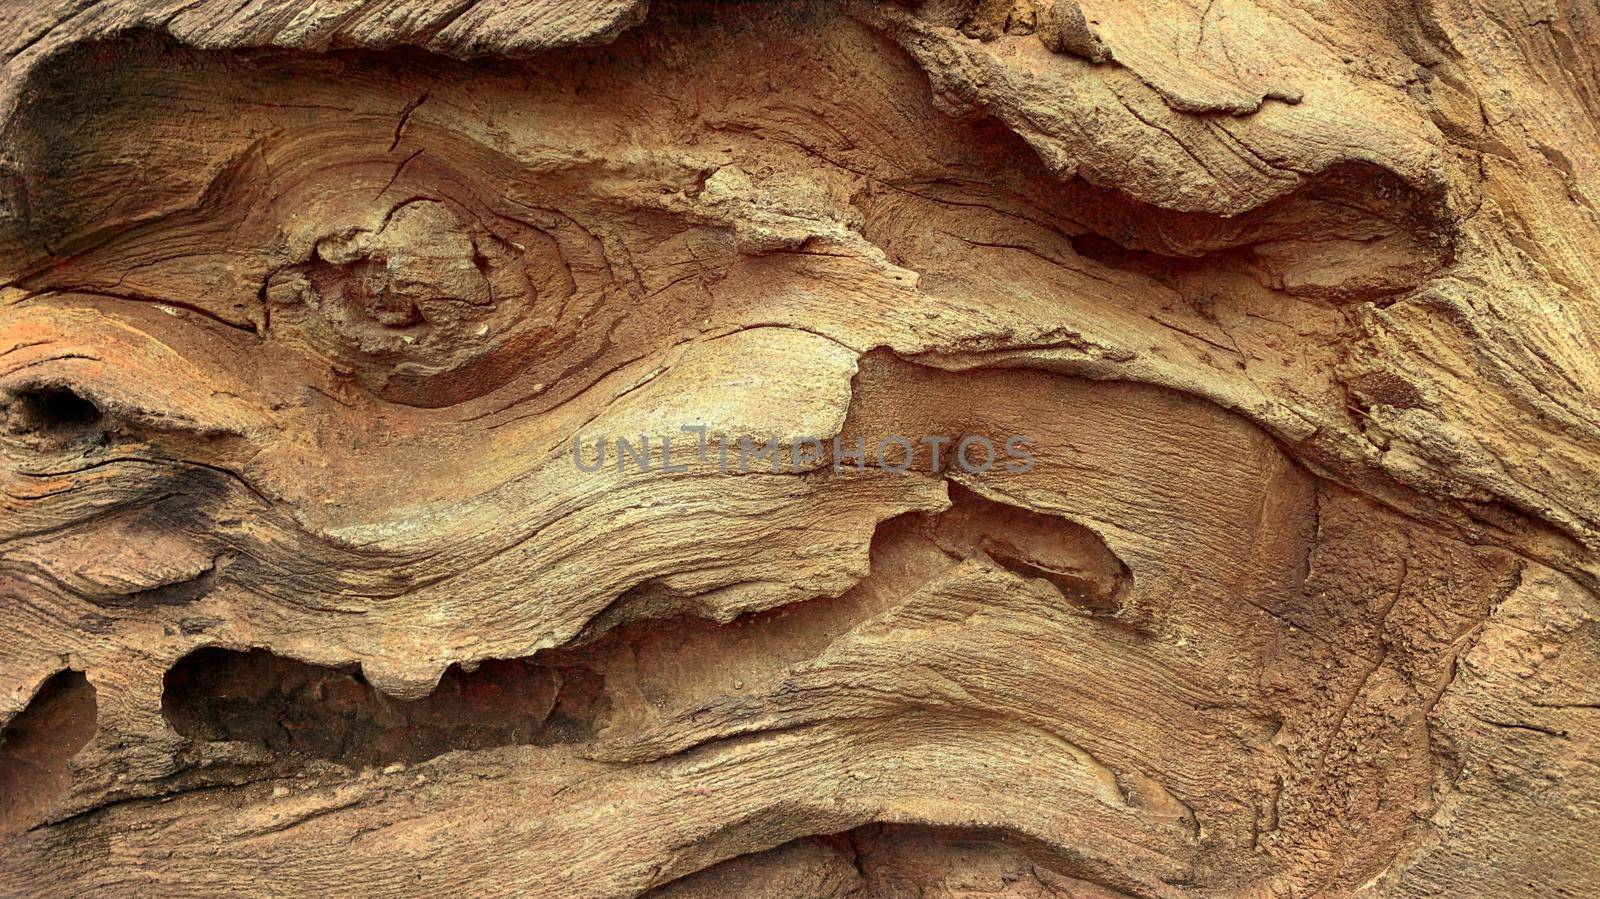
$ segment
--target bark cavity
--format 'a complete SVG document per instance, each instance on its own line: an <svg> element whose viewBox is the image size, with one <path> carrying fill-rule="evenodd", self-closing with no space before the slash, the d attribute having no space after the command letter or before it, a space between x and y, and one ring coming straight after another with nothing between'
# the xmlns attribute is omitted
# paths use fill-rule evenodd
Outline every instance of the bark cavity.
<svg viewBox="0 0 1600 899"><path fill-rule="evenodd" d="M66 669L45 680L27 706L0 730L0 834L14 833L37 823L37 819L68 791L72 780L68 761L91 739L96 729L96 690L81 671Z"/></svg>
<svg viewBox="0 0 1600 899"><path fill-rule="evenodd" d="M469 671L458 665L448 669L431 695L414 701L392 699L369 684L357 666L331 667L306 663L261 650L242 651L206 647L183 658L165 674L162 707L167 720L178 733L196 741L253 743L279 753L328 759L359 767L418 762L455 750L478 750L502 746L564 742L588 733L601 701L599 678L582 669L551 667L529 659L487 660Z"/></svg>

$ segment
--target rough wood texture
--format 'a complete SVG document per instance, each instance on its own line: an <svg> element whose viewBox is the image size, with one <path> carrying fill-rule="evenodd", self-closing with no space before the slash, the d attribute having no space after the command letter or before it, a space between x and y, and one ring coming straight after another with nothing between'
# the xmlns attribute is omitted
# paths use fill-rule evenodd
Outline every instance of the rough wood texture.
<svg viewBox="0 0 1600 899"><path fill-rule="evenodd" d="M462 0L3 0L0 10L0 892L7 895L1068 896L1600 896L1600 263L1600 5L1593 0L963 0L755 3ZM726 474L692 453L692 424L727 447L806 436L822 446ZM956 439L1027 436L1034 464L972 470L951 458ZM651 470L586 469L572 442L652 436ZM870 450L891 435L951 437L940 460L925 443ZM833 439L869 446L867 465L842 464Z"/></svg>

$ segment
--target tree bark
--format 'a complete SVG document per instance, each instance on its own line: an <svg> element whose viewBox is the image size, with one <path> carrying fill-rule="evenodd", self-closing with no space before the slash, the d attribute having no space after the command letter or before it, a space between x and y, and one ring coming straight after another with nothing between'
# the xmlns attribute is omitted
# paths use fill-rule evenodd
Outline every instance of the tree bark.
<svg viewBox="0 0 1600 899"><path fill-rule="evenodd" d="M0 891L8 895L1071 896L1571 896L1600 894L1600 364L1600 3L1517 0L966 0L727 3L470 0L0 0Z"/></svg>

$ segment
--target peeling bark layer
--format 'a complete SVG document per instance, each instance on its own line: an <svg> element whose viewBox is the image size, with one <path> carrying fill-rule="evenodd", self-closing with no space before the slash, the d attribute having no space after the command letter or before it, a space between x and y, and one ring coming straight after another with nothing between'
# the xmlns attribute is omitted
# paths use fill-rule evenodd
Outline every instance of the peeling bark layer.
<svg viewBox="0 0 1600 899"><path fill-rule="evenodd" d="M1355 0L928 0L924 2L11 2L0 28L0 893L38 895L378 894L758 896L1576 896L1599 892L1600 706L1600 218L1600 5L1482 0L1383 5Z"/></svg>

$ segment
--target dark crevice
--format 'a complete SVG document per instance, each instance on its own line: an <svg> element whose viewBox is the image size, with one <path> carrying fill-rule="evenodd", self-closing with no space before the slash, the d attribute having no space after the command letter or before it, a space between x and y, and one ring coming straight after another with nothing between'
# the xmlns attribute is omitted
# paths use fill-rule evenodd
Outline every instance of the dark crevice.
<svg viewBox="0 0 1600 899"><path fill-rule="evenodd" d="M898 824L868 824L837 834L804 836L772 848L738 855L656 887L645 894L653 899L736 896L922 896L971 895L1133 897L1150 895L1142 886L1101 861L1063 852L1048 843L999 828Z"/></svg>
<svg viewBox="0 0 1600 899"><path fill-rule="evenodd" d="M96 404L68 386L35 386L15 392L0 405L0 419L9 433L18 436L64 441L84 438L98 433L105 421L104 413Z"/></svg>
<svg viewBox="0 0 1600 899"><path fill-rule="evenodd" d="M586 668L550 665L535 659L486 660L471 671L451 665L429 697L401 701L375 690L357 666L330 667L303 662L259 650L203 648L183 658L165 675L162 710L175 731L195 741L253 743L275 752L321 758L357 767L419 762L453 750L477 750L509 745L562 743L589 738L606 705L600 677Z"/></svg>
<svg viewBox="0 0 1600 899"><path fill-rule="evenodd" d="M56 673L43 682L28 705L0 730L0 835L25 830L69 790L71 779L68 762L95 734L97 709L96 691L82 672L69 669Z"/></svg>

